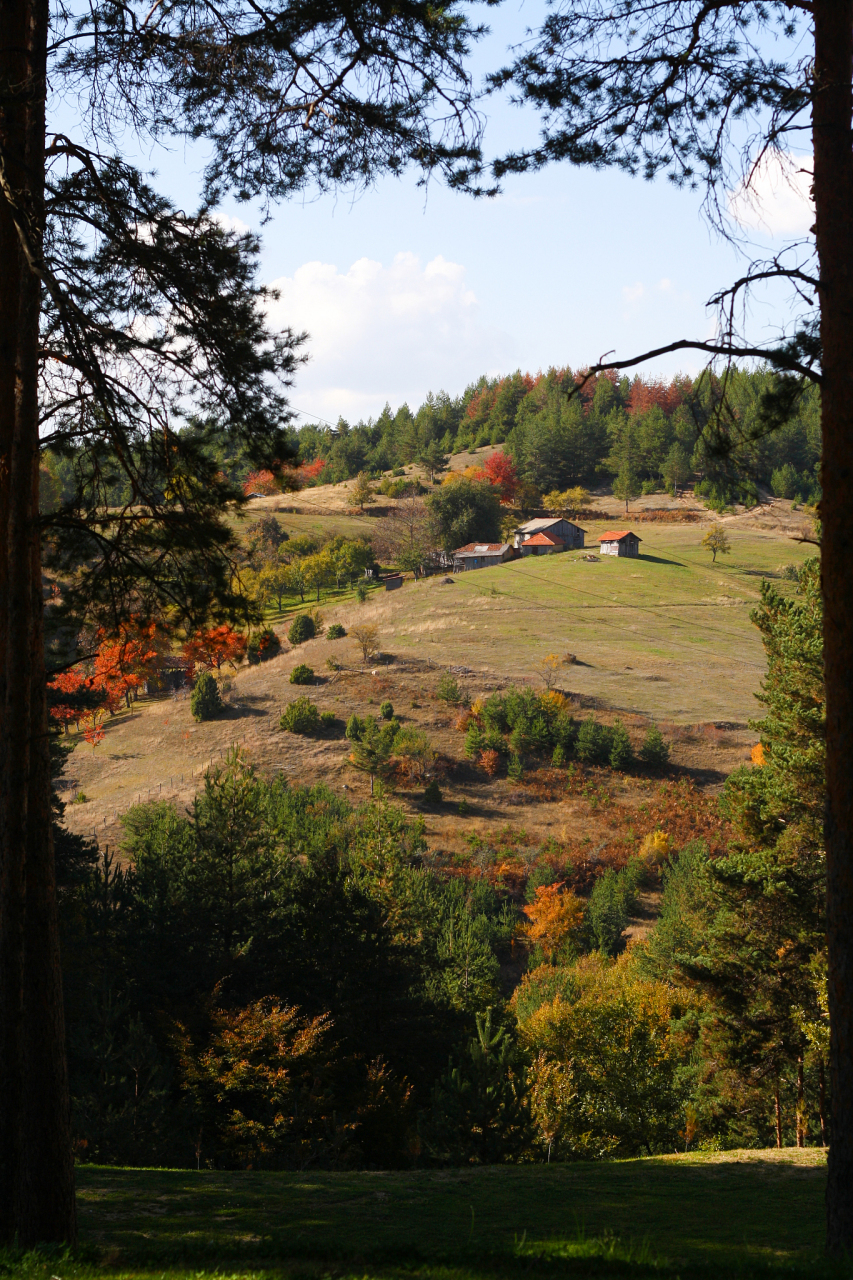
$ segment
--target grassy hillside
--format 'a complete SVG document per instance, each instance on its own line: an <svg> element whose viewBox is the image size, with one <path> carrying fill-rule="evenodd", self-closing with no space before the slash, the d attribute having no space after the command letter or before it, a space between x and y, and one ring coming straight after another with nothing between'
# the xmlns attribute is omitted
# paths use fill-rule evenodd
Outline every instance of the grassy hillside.
<svg viewBox="0 0 853 1280"><path fill-rule="evenodd" d="M713 720L743 722L757 711L753 698L764 671L763 650L748 615L758 601L761 576L777 577L781 566L805 559L804 547L776 534L734 526L730 531L732 553L713 562L701 545L701 525L638 525L643 541L638 560L604 557L592 563L575 553L518 560L499 567L458 575L450 587L435 579L407 584L398 594L373 597L364 617L379 624L386 649L425 658L439 665L455 664L513 679L535 676L538 662L549 652L574 652L580 663L567 674L571 691L597 698L614 708L684 723ZM607 525L588 524L587 545L597 550L595 538Z"/></svg>
<svg viewBox="0 0 853 1280"><path fill-rule="evenodd" d="M426 731L437 750L460 762L464 740L452 728L456 713L433 697L442 668L454 666L469 697L512 682L540 683L536 668L546 653L573 653L578 661L560 669L559 686L573 697L579 716L594 704L602 714L621 715L638 742L648 716L660 722L672 744L674 764L703 786L718 786L731 768L747 760L755 736L745 725L760 709L754 698L764 672L763 649L748 614L758 601L762 576L771 576L786 591L794 588L777 577L782 566L803 561L809 549L791 539L791 524L745 514L726 520L733 552L714 563L700 546L703 524L639 524L643 555L637 560L603 558L591 563L575 553L516 561L500 567L455 576L449 585L440 576L387 593L379 587L361 606L350 591L323 595L325 621L375 623L382 650L394 660L365 670L351 640L315 639L261 666L233 673L224 716L196 725L186 697L143 701L108 723L106 740L94 750L81 742L68 763L67 776L88 802L67 807L69 827L114 843L120 834L116 819L139 799L170 797L183 804L192 799L204 768L238 741L263 769L283 770L296 781L323 780L360 798L368 782L347 767L343 726L350 713L374 714L383 698L390 698L403 721ZM518 819L519 793L504 779L488 783L462 763L445 786L447 805L427 815L429 839L454 846L463 838L455 807L465 799L473 829ZM562 795L525 810L523 825L532 837L563 839L567 830L596 847L614 824L591 811L583 797ZM318 674L311 698L338 717L337 728L315 739L296 738L277 729L282 706L297 694L288 677L297 662L308 662ZM280 518L292 532L337 525L362 531L370 519L342 513L336 517L281 512ZM296 605L269 620L284 634ZM625 802L636 805L644 796L635 786ZM588 525L588 547L604 525ZM342 668L330 673L330 657Z"/></svg>
<svg viewBox="0 0 853 1280"><path fill-rule="evenodd" d="M661 1158L617 1163L513 1167L407 1173L230 1173L82 1168L78 1171L81 1243L99 1263L32 1264L26 1274L46 1278L91 1275L199 1275L200 1266L227 1275L258 1275L261 1269L288 1275L479 1277L514 1274L583 1276L710 1275L840 1274L820 1263L823 1231L824 1152L789 1149Z"/></svg>

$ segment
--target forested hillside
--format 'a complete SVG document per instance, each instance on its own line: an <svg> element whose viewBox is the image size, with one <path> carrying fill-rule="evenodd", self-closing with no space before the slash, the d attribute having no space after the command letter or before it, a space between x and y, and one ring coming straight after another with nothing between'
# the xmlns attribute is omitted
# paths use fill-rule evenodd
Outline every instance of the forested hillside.
<svg viewBox="0 0 853 1280"><path fill-rule="evenodd" d="M820 496L818 469L820 456L819 391L810 385L792 406L785 405L785 423L777 425L776 378L770 371L733 370L725 379L676 377L669 382L603 375L577 388L583 373L554 368L534 376L517 372L504 378L479 378L454 399L442 390L415 409L387 405L377 419L352 424L342 418L335 429L308 424L292 431L299 467L285 466L285 487L335 484L364 472L371 476L417 462L431 474L441 471L449 455L497 443L513 458L529 504L536 506L537 495L574 486L612 485L615 493L628 498L665 487L675 492L690 481L716 507L764 487L778 497L814 503ZM191 421L183 430L207 451L230 482L250 486L259 474L231 435L214 422ZM75 455L47 452L42 460L42 503L46 509L72 497L78 480ZM93 481L117 505L131 500L129 481L107 464Z"/></svg>
<svg viewBox="0 0 853 1280"><path fill-rule="evenodd" d="M806 390L780 430L766 434L775 377L770 372L734 370L724 383L716 379L678 377L668 382L603 375L576 389L582 375L567 368L532 375L519 372L500 379L481 378L454 399L443 392L431 395L413 412L406 403L395 410L388 405L374 422L340 423L336 432L308 425L299 431L300 456L307 462L325 461L319 482L339 482L363 470L380 471L488 444L504 443L524 480L542 492L580 484L591 485L618 479L623 488L646 485L648 492L698 479L710 498L727 496L746 480L768 487L779 497L815 500L819 495L816 467L819 460L819 397L816 388ZM734 480L725 450L735 450L741 474Z"/></svg>

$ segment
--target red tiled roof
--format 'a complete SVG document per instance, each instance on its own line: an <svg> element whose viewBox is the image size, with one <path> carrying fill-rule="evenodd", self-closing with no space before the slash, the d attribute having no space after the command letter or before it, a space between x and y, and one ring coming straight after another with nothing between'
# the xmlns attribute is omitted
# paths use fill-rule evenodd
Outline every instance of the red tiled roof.
<svg viewBox="0 0 853 1280"><path fill-rule="evenodd" d="M539 532L524 540L522 547L531 545L540 546L548 546L565 545L564 541L565 540Z"/></svg>
<svg viewBox="0 0 853 1280"><path fill-rule="evenodd" d="M456 549L454 554L471 553L477 552L481 554L495 553L500 551L508 545L505 543L468 543Z"/></svg>
<svg viewBox="0 0 853 1280"><path fill-rule="evenodd" d="M607 541L619 541L629 536L636 537L638 542L642 540L630 530L628 531L615 531L605 532L596 539L600 542Z"/></svg>

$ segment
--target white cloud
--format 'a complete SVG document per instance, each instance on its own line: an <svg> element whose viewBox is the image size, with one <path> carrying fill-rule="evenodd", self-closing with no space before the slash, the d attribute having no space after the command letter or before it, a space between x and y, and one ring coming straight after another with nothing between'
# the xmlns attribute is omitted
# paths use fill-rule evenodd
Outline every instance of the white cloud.
<svg viewBox="0 0 853 1280"><path fill-rule="evenodd" d="M317 261L304 264L292 275L271 282L281 297L268 306L272 326L308 330L310 362L298 373L292 399L297 406L334 422L339 414L351 421L380 411L387 399L395 408L406 398L414 409L429 390L447 389L452 395L481 373L503 372L511 365L514 345L508 334L485 322L477 298L465 282L465 267L439 256L424 265L414 253L398 253L390 266L362 257L342 273L335 265Z"/></svg>
<svg viewBox="0 0 853 1280"><path fill-rule="evenodd" d="M251 231L251 227L238 218L223 213L219 211L216 211L211 214L211 220L218 224L225 232L232 232L243 235Z"/></svg>
<svg viewBox="0 0 853 1280"><path fill-rule="evenodd" d="M624 286L622 289L623 298L626 304L633 304L641 300L645 294L645 287L640 281L631 286Z"/></svg>
<svg viewBox="0 0 853 1280"><path fill-rule="evenodd" d="M761 231L775 237L797 236L806 233L814 222L814 208L810 195L812 158L808 155L786 154L768 154L757 168L748 186L743 181L729 196L729 209L735 220L745 228Z"/></svg>

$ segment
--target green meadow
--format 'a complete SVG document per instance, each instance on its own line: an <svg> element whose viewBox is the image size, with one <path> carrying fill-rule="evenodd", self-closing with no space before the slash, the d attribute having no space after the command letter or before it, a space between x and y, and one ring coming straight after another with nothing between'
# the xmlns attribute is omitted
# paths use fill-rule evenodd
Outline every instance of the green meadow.
<svg viewBox="0 0 853 1280"><path fill-rule="evenodd" d="M174 1171L83 1167L78 1170L81 1245L77 1255L37 1255L5 1261L5 1271L39 1280L84 1280L96 1276L124 1277L297 1276L468 1278L475 1280L514 1275L582 1277L848 1275L853 1272L822 1260L824 1152L789 1149L659 1158L611 1163L483 1168L451 1171L318 1173Z"/></svg>
<svg viewBox="0 0 853 1280"><path fill-rule="evenodd" d="M406 584L400 591L372 596L364 617L380 625L383 649L430 659L438 665L458 664L505 678L535 677L537 665L548 652L575 654L577 660L560 681L573 692L596 698L621 711L633 711L676 722L715 721L743 722L758 711L754 698L765 670L764 652L749 615L758 602L762 577L775 580L783 591L793 588L778 577L785 565L802 563L810 551L781 532L762 532L733 522L727 525L732 551L715 562L701 544L703 525L638 525L643 541L639 559L604 557L592 562L575 553L521 559L497 567L456 575L451 586L436 578ZM596 553L595 535L605 527L590 524L586 547Z"/></svg>

